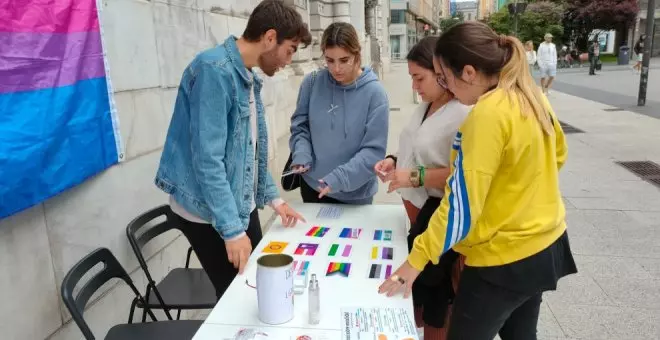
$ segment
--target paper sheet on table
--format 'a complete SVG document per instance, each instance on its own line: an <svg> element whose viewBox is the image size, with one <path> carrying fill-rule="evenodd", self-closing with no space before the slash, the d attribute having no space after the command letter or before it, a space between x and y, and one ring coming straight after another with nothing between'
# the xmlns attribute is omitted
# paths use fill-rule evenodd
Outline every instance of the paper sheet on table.
<svg viewBox="0 0 660 340"><path fill-rule="evenodd" d="M269 339L278 340L331 340L332 336L323 331L319 330L283 329L263 330L248 328L243 328L236 333L233 338L226 338L223 340L271 340Z"/></svg>
<svg viewBox="0 0 660 340"><path fill-rule="evenodd" d="M317 215L317 218L340 219L343 210L341 207L331 206L323 206L325 207L321 207Z"/></svg>
<svg viewBox="0 0 660 340"><path fill-rule="evenodd" d="M342 340L418 340L417 332L414 322L404 308L370 308L350 307L341 309L342 331Z"/></svg>

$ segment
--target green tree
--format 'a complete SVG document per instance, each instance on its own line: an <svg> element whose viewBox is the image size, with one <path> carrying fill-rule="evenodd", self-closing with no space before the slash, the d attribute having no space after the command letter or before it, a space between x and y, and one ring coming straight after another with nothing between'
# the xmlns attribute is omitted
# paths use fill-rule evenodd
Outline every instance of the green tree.
<svg viewBox="0 0 660 340"><path fill-rule="evenodd" d="M639 11L639 5L637 0L566 0L567 5L564 20L564 24L567 30L571 33L576 44L580 50L586 50L589 37L594 30L617 30L617 37L626 37L629 28L633 25Z"/></svg>
<svg viewBox="0 0 660 340"><path fill-rule="evenodd" d="M562 21L564 12L561 2L555 1L538 1L528 5L526 11L518 16L518 38L523 42L530 40L537 45L542 42L545 34L549 33L558 38L563 37L563 30ZM515 35L514 24L514 18L509 13L507 8L503 7L499 12L495 13L489 18L488 23L495 31L501 34Z"/></svg>
<svg viewBox="0 0 660 340"><path fill-rule="evenodd" d="M442 19L439 24L441 32L445 32L446 31L453 26L464 21L464 15L462 12L458 12L454 17Z"/></svg>

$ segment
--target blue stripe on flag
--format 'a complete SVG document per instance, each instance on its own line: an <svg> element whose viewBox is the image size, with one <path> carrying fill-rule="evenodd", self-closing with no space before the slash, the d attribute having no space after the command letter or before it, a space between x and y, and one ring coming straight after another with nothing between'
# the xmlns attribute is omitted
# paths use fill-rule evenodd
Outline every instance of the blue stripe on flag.
<svg viewBox="0 0 660 340"><path fill-rule="evenodd" d="M106 77L81 81L70 86L22 92L0 94L0 177L0 219L30 207L79 183L118 162L118 157L108 95Z"/></svg>

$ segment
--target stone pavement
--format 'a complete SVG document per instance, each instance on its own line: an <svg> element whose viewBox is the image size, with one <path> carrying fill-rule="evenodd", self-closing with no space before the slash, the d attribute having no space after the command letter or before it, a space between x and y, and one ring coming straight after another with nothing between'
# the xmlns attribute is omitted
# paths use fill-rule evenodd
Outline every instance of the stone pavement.
<svg viewBox="0 0 660 340"><path fill-rule="evenodd" d="M608 105L655 117L660 119L660 99L658 95L660 91L660 58L653 58L651 62L647 94L646 107L637 107L637 100L639 89L640 75L633 72L630 65L623 66L615 65L603 65L603 70L598 72L596 76L588 76L588 67L565 69L558 70L557 77L553 85L553 89Z"/></svg>
<svg viewBox="0 0 660 340"><path fill-rule="evenodd" d="M553 91L550 98L559 119L586 132L567 135L569 147L569 158L561 173L561 188L566 201L568 229L579 272L560 281L558 290L544 295L539 328L539 339L584 339L591 340L640 339L660 339L660 189L648 184L616 164L615 160L652 160L660 164L660 120L628 111L610 112L602 110L610 106ZM393 152L397 147L399 134L416 105L412 103L412 93L405 63L393 63L391 72L385 75L384 84L389 93L392 107L388 151ZM377 203L401 204L398 195L384 193L386 187L382 186L376 198ZM298 191L284 194L289 201L300 201ZM288 155L282 153L276 168L281 169ZM286 151L287 139L283 138L280 146Z"/></svg>

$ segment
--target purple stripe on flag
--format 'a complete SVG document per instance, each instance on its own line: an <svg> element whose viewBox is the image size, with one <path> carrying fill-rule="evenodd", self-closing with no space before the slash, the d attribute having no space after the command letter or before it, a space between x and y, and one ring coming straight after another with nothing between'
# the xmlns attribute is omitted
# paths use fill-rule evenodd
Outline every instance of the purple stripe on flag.
<svg viewBox="0 0 660 340"><path fill-rule="evenodd" d="M7 93L59 87L75 84L77 81L97 78L105 76L101 38L99 32L82 32L66 34L54 33L14 33L0 32L0 44L3 48L0 52L0 93Z"/></svg>

